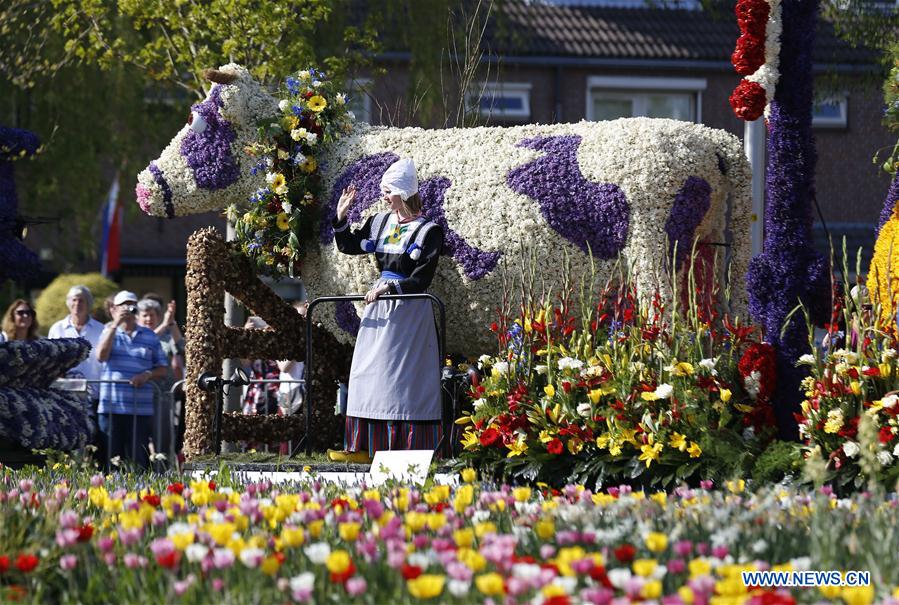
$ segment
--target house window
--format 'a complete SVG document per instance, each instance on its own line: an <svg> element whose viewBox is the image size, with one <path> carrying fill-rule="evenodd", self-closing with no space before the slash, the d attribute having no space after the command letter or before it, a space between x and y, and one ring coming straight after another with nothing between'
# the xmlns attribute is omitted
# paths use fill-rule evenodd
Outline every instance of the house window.
<svg viewBox="0 0 899 605"><path fill-rule="evenodd" d="M371 123L372 119L372 100L370 92L373 82L369 79L360 78L350 81L347 85L347 107L355 116L356 121Z"/></svg>
<svg viewBox="0 0 899 605"><path fill-rule="evenodd" d="M691 122L701 122L701 93L707 86L706 79L690 78L613 77L595 76L588 78L587 89L587 119L592 121L609 120L626 117L638 117L667 118Z"/></svg>
<svg viewBox="0 0 899 605"><path fill-rule="evenodd" d="M469 93L470 106L476 107L480 115L489 118L502 118L525 119L530 118L530 99L531 83L482 83L480 87Z"/></svg>
<svg viewBox="0 0 899 605"><path fill-rule="evenodd" d="M814 105L812 116L812 126L820 128L847 128L848 95L844 93L817 100Z"/></svg>

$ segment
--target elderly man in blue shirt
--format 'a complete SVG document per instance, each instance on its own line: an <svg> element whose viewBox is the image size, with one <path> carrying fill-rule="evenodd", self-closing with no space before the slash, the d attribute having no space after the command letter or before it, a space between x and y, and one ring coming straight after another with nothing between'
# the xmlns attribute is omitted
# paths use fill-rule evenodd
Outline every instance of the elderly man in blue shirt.
<svg viewBox="0 0 899 605"><path fill-rule="evenodd" d="M107 441L109 458L132 458L141 467L149 466L148 443L152 434L154 409L154 391L148 381L166 376L168 363L157 335L151 330L137 324L137 297L133 292L121 291L114 298L112 311L113 321L103 330L97 350L97 359L105 364L102 375L103 380L124 382L101 384L99 408L99 429Z"/></svg>

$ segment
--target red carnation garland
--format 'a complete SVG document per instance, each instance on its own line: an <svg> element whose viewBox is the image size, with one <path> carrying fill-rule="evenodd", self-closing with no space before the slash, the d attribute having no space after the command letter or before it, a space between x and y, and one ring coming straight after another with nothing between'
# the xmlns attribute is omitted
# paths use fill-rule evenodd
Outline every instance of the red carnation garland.
<svg viewBox="0 0 899 605"><path fill-rule="evenodd" d="M776 6L773 16L775 22L774 37L779 39L779 0L738 0L735 11L741 34L737 41L731 60L737 72L744 77L730 97L730 103L737 117L746 121L753 121L761 117L767 104L773 96L773 90L779 75L777 69L778 65L777 57L766 56L766 47L769 21L772 17L772 6Z"/></svg>
<svg viewBox="0 0 899 605"><path fill-rule="evenodd" d="M730 96L730 102L737 117L746 121L753 121L759 118L763 114L766 103L767 103L765 90L760 84L743 79Z"/></svg>

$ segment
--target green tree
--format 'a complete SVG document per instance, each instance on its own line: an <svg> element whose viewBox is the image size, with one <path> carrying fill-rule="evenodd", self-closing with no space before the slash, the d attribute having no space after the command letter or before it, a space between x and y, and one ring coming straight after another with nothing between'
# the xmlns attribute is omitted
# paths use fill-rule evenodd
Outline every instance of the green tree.
<svg viewBox="0 0 899 605"><path fill-rule="evenodd" d="M132 177L153 158L182 123L192 98L202 98L207 83L199 76L204 69L232 61L244 64L269 86L284 76L308 65L324 66L336 79L366 65L375 47L375 31L363 20L351 25L346 0L7 0L0 5L0 123L33 130L45 140L45 153L18 168L20 208L24 214L59 217L56 251L63 272L96 257L99 212L115 172L120 174L123 200L129 201ZM135 205L126 203L127 212L137 212Z"/></svg>

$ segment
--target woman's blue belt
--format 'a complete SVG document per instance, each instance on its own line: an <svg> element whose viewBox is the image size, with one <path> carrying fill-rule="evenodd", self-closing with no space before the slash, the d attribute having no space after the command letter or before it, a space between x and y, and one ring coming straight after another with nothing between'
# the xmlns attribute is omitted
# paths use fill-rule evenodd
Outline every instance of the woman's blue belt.
<svg viewBox="0 0 899 605"><path fill-rule="evenodd" d="M400 280L407 279L407 276L402 274L396 273L391 271L383 270L379 276L383 279L393 280L391 279Z"/></svg>

